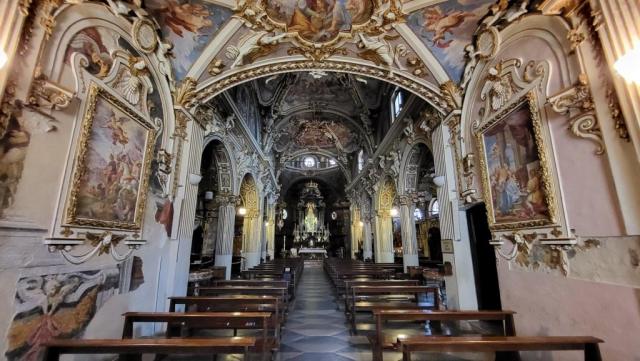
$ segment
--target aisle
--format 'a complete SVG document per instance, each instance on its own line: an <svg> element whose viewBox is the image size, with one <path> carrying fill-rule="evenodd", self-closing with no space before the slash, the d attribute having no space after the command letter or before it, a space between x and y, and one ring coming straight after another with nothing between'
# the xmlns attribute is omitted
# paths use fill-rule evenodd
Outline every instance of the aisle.
<svg viewBox="0 0 640 361"><path fill-rule="evenodd" d="M292 310L290 311L283 336L281 349L275 360L280 361L328 361L371 360L371 354L366 337L362 336L350 336L343 311L337 311L330 282L320 265L305 265L305 269L297 290Z"/></svg>

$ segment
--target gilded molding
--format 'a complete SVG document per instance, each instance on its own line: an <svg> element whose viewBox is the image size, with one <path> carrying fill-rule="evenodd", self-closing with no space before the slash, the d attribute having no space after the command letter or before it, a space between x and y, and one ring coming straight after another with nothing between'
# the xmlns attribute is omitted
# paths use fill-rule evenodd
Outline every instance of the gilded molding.
<svg viewBox="0 0 640 361"><path fill-rule="evenodd" d="M186 77L178 86L174 92L174 105L178 106L187 107L187 108L194 105L193 102L197 96L196 89L197 84L197 80L190 77Z"/></svg>
<svg viewBox="0 0 640 361"><path fill-rule="evenodd" d="M323 61L321 62L306 60L274 64L269 64L244 71L222 78L201 89L198 90L194 97L184 103L184 106L191 107L216 95L240 83L260 77L294 71L311 71L315 70L343 72L367 76L383 80L403 87L416 94L422 98L430 102L444 113L447 113L452 110L447 102L442 95L430 88L421 84L406 76L395 72L391 72L368 65L352 64L330 61Z"/></svg>

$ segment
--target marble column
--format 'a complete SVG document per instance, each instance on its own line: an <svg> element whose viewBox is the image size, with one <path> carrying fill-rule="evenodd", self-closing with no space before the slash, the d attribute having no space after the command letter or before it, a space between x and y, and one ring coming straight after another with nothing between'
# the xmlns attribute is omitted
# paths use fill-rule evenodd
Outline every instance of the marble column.
<svg viewBox="0 0 640 361"><path fill-rule="evenodd" d="M233 242L235 227L235 196L219 196L217 200L219 204L217 232L216 239L216 247L215 266L224 266L226 269L225 278L230 280L231 272L232 257L233 249Z"/></svg>
<svg viewBox="0 0 640 361"><path fill-rule="evenodd" d="M376 250L375 255L376 263L394 263L393 236L393 227L391 215L389 214L389 210L378 210L375 219L377 232L376 233Z"/></svg>
<svg viewBox="0 0 640 361"><path fill-rule="evenodd" d="M363 225L362 229L363 233L363 260L370 259L372 258L372 230L371 219L368 215L363 218Z"/></svg>
<svg viewBox="0 0 640 361"><path fill-rule="evenodd" d="M244 258L244 269L248 269L258 264L259 262L259 249L256 244L256 240L253 239L254 235L254 231L255 220L257 217L257 211L253 210L248 210L243 219L242 242L242 254Z"/></svg>
<svg viewBox="0 0 640 361"><path fill-rule="evenodd" d="M418 266L419 262L417 240L415 229L414 213L415 205L411 196L404 195L399 197L400 207L401 232L403 248L403 259L404 271L407 272L407 266Z"/></svg>
<svg viewBox="0 0 640 361"><path fill-rule="evenodd" d="M218 210L207 207L205 213L206 231L203 236L203 244L201 252L202 256L213 256L215 249L217 240L218 215Z"/></svg>
<svg viewBox="0 0 640 361"><path fill-rule="evenodd" d="M266 243L267 254L272 261L275 257L275 223L276 203L269 203L267 207L267 214L266 237Z"/></svg>

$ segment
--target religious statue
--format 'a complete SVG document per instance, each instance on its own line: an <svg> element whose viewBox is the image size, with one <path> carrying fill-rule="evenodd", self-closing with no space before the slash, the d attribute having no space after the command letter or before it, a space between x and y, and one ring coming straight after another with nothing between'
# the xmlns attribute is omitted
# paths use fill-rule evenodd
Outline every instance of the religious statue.
<svg viewBox="0 0 640 361"><path fill-rule="evenodd" d="M315 215L315 211L316 207L314 203L310 202L306 204L306 213L304 221L305 225L306 231L312 233L316 231L317 229L317 225L318 221L316 216Z"/></svg>

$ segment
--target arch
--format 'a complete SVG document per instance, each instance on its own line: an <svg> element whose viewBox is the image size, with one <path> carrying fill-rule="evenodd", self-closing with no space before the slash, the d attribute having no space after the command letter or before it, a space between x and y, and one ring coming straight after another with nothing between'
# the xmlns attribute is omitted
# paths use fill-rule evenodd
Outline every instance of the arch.
<svg viewBox="0 0 640 361"><path fill-rule="evenodd" d="M387 176L379 183L380 185L375 197L374 204L375 210L378 215L388 216L388 212L390 211L394 204L395 199L398 194L396 185L392 178ZM381 212L385 212L386 210L387 214L381 214Z"/></svg>
<svg viewBox="0 0 640 361"><path fill-rule="evenodd" d="M444 115L453 110L439 88L433 84L419 81L415 77L399 72L394 72L384 68L366 64L351 59L327 60L320 62L305 60L301 57L291 56L284 59L274 60L267 64L257 64L245 67L240 70L228 71L217 77L209 78L198 84L195 96L186 103L187 107L193 107L198 103L205 103L221 93L233 87L262 77L294 72L327 71L345 73L369 77L390 83L402 88L424 100Z"/></svg>
<svg viewBox="0 0 640 361"><path fill-rule="evenodd" d="M230 156L232 155L231 146L218 134L213 134L213 133L206 136L204 141L203 148L206 150L212 143L216 142L214 153L214 157L217 163L218 174L218 190L220 193L235 194L238 192L235 181L236 177L237 167L235 163L235 157Z"/></svg>
<svg viewBox="0 0 640 361"><path fill-rule="evenodd" d="M247 216L254 216L251 212L255 212L256 216L259 211L260 207L260 198L258 189L256 181L251 173L248 173L243 176L242 181L240 185L239 194L241 204L247 211Z"/></svg>
<svg viewBox="0 0 640 361"><path fill-rule="evenodd" d="M401 170L398 181L398 193L404 195L417 191L418 179L420 169L419 168L424 157L430 156L433 160L433 154L430 145L422 139L420 139L408 147L406 147L401 160ZM428 152L423 152L425 147Z"/></svg>

